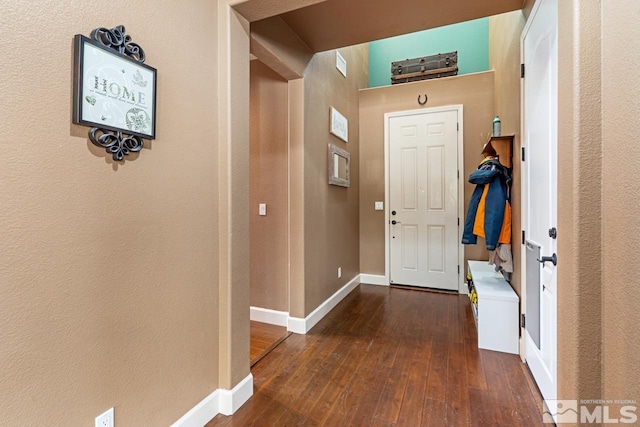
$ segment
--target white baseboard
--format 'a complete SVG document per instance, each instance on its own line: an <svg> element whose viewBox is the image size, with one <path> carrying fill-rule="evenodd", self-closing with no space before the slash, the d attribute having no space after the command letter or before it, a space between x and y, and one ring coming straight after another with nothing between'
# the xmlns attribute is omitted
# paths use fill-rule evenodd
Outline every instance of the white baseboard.
<svg viewBox="0 0 640 427"><path fill-rule="evenodd" d="M377 285L385 286L389 286L389 284L384 275L361 274L360 275L360 282L364 284Z"/></svg>
<svg viewBox="0 0 640 427"><path fill-rule="evenodd" d="M294 333L301 334L305 334L307 333L306 324L306 320L301 318L291 317L288 318L287 330Z"/></svg>
<svg viewBox="0 0 640 427"><path fill-rule="evenodd" d="M237 411L253 394L253 377L251 373L231 390L227 390L221 389L219 396L219 412L224 415L231 415Z"/></svg>
<svg viewBox="0 0 640 427"><path fill-rule="evenodd" d="M218 389L204 399L178 420L171 425L171 427L202 427L205 425L219 413L219 393L220 389Z"/></svg>
<svg viewBox="0 0 640 427"><path fill-rule="evenodd" d="M224 415L231 415L241 407L253 394L253 376L250 374L231 390L218 389L204 399L173 424L170 427L202 427L220 413Z"/></svg>
<svg viewBox="0 0 640 427"><path fill-rule="evenodd" d="M360 275L356 275L355 277L325 301L304 319L302 318L289 317L287 326L289 331L300 334L305 334L310 330L341 301L352 291L357 287L360 282Z"/></svg>
<svg viewBox="0 0 640 427"><path fill-rule="evenodd" d="M263 308L250 306L250 320L279 326L287 326L287 320L289 316L288 312L279 311Z"/></svg>

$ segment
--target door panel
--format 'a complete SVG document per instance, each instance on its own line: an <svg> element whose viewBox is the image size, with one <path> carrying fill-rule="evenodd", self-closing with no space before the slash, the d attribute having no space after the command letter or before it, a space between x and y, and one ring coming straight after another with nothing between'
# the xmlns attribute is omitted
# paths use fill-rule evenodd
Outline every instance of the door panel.
<svg viewBox="0 0 640 427"><path fill-rule="evenodd" d="M397 213L390 218L390 283L458 290L458 180L457 176L458 158L457 110L440 112L424 113L393 117L389 121L389 162L390 180L389 209Z"/></svg>
<svg viewBox="0 0 640 427"><path fill-rule="evenodd" d="M523 83L523 142L527 155L523 167L523 224L527 237L527 246L524 252L525 270L523 275L526 299L525 357L544 399L557 399L557 268L552 262L541 263L537 260L557 253L557 241L550 236L550 229L557 226L557 96L558 67L557 50L557 0L538 0L523 33L522 48L526 73Z"/></svg>
<svg viewBox="0 0 640 427"><path fill-rule="evenodd" d="M419 244L418 237L418 227L415 225L402 225L401 228L402 256L402 271L418 271L418 253L417 249Z"/></svg>
<svg viewBox="0 0 640 427"><path fill-rule="evenodd" d="M447 178L444 176L445 170L444 166L445 162L444 147L440 146L438 147L428 147L427 152L427 174L428 178L427 187L429 189L428 206L428 211L443 211L445 206L444 195L444 185Z"/></svg>
<svg viewBox="0 0 640 427"><path fill-rule="evenodd" d="M428 252L429 256L428 268L430 273L445 273L445 265L444 254L446 253L445 240L445 227L437 225L428 226L428 242L429 248Z"/></svg>
<svg viewBox="0 0 640 427"><path fill-rule="evenodd" d="M418 177L417 164L417 150L414 148L406 148L402 150L402 168L401 172L402 180L402 211L415 211L417 208L418 192L418 185L417 181Z"/></svg>

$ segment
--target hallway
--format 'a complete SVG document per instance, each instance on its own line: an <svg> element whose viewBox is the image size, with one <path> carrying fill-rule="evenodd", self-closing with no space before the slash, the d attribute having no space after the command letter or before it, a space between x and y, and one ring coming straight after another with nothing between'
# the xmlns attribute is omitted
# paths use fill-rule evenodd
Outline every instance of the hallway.
<svg viewBox="0 0 640 427"><path fill-rule="evenodd" d="M361 285L306 335L294 334L253 367L254 396L232 416L217 415L207 426L294 426L335 425L392 426L437 426L491 425L528 426L541 425L541 398L524 364L514 355L478 349L474 322L466 296Z"/></svg>

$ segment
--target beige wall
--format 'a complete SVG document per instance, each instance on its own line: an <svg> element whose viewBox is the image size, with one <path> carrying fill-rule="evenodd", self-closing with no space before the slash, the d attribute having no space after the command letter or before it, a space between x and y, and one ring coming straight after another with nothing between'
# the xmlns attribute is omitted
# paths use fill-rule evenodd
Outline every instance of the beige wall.
<svg viewBox="0 0 640 427"><path fill-rule="evenodd" d="M520 151L521 147L520 106L520 83L521 79L520 62L520 38L525 22L523 11L515 11L491 17L489 23L489 58L490 68L494 70L495 82L494 113L500 116L503 135L514 134L513 151L512 190L511 194L512 214L512 252L514 264L514 272L511 279L511 284L517 294L521 294L521 182L521 170Z"/></svg>
<svg viewBox="0 0 640 427"><path fill-rule="evenodd" d="M109 3L80 4L68 1L37 3L18 1L2 6L0 27L12 36L1 41L2 60L0 136L2 143L0 178L3 188L0 228L0 412L3 425L93 425L94 417L115 405L117 426L169 425L218 387L218 235L216 99L217 63L215 3L193 3L188 9L179 3L129 2L117 0ZM114 163L106 152L87 141L87 127L71 125L72 35L87 34L96 27L124 24L135 41L145 49L149 65L158 68L157 138L125 162Z"/></svg>
<svg viewBox="0 0 640 427"><path fill-rule="evenodd" d="M304 184L305 274L305 298L304 317L359 273L359 143L359 127L358 90L368 85L368 45L360 45L339 50L348 64L348 78L343 77L335 67L335 50L314 55L305 72L304 83ZM349 151L351 155L351 186L347 188L329 185L327 174L327 152L329 142ZM331 105L349 119L349 142L346 143L329 133L329 113ZM342 267L342 279L337 278L337 267Z"/></svg>
<svg viewBox="0 0 640 427"><path fill-rule="evenodd" d="M305 84L303 79L289 81L289 220L289 311L291 316L300 317L305 317L304 311L305 303L305 240L304 183L304 159L305 155L304 148L304 100Z"/></svg>
<svg viewBox="0 0 640 427"><path fill-rule="evenodd" d="M313 56L313 53L300 39L284 22L280 17L274 17L257 22L251 24L251 45L251 52L264 63L280 75L289 80L299 79L303 76L307 65Z"/></svg>
<svg viewBox="0 0 640 427"><path fill-rule="evenodd" d="M640 322L640 311L637 297L638 293L640 262L640 224L637 213L640 202L640 180L637 173L640 156L638 141L640 126L638 115L640 111L640 73L635 65L640 59L638 50L640 10L640 4L633 0L602 3L603 65L602 86L603 101L602 105L603 201L603 314L604 343L603 397L611 399L635 399L640 401L640 372L637 368L637 357L640 353L640 341L637 333ZM614 67L608 66L617 59L616 52L625 51L626 60Z"/></svg>
<svg viewBox="0 0 640 427"><path fill-rule="evenodd" d="M367 89L360 92L360 130L361 134L360 157L360 271L364 274L385 275L385 260L384 211L374 211L374 201L383 201L385 193L384 172L384 113L391 112L418 109L417 97L426 93L429 98L426 108L458 104L463 104L464 158L464 169L461 173L461 178L465 183L465 216L474 186L467 181L468 175L476 169L482 158L480 153L490 131L493 117L494 99L494 72L480 73L377 88ZM488 254L484 246L483 239L478 239L478 245L465 245L465 261L469 259L488 259Z"/></svg>
<svg viewBox="0 0 640 427"><path fill-rule="evenodd" d="M220 388L231 390L250 374L249 363L250 270L248 266L250 261L249 202L249 132L250 124L249 87L250 77L249 54L249 23L229 6L241 0L218 0L217 24L218 28L218 120L217 124L218 138L218 221L219 315L219 382Z"/></svg>
<svg viewBox="0 0 640 427"><path fill-rule="evenodd" d="M602 256L602 147L601 56L601 4L570 0L559 4L558 55L559 59L558 152L558 367L559 376L558 395L560 399L595 398L602 396Z"/></svg>
<svg viewBox="0 0 640 427"><path fill-rule="evenodd" d="M251 63L250 101L251 113L250 146L250 240L251 306L289 312L288 289L288 105L288 82L257 59ZM267 203L267 216L259 216L258 207L260 203Z"/></svg>

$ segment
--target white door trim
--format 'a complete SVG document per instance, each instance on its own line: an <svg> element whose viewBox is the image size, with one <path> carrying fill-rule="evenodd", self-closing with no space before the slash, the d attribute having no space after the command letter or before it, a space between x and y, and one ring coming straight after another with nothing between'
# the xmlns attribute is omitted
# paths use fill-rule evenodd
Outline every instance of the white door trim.
<svg viewBox="0 0 640 427"><path fill-rule="evenodd" d="M415 115L420 115L441 112L456 111L458 114L459 129L458 134L458 168L459 172L458 183L458 216L460 220L458 227L458 265L460 265L460 272L458 279L458 293L468 293L464 281L464 248L461 242L462 230L464 214L464 185L462 185L462 181L464 173L463 128L463 105L459 104L447 106L385 113L384 118L384 153L385 187L385 208L384 212L385 224L385 282L390 284L390 241L389 236L390 230L389 223L390 219L389 206L390 179L389 164L390 124L391 118Z"/></svg>

